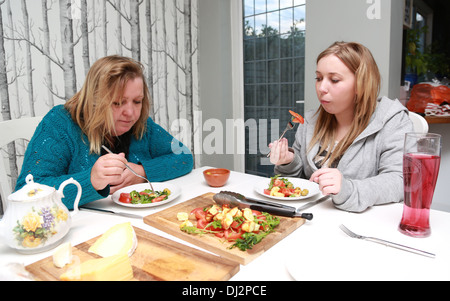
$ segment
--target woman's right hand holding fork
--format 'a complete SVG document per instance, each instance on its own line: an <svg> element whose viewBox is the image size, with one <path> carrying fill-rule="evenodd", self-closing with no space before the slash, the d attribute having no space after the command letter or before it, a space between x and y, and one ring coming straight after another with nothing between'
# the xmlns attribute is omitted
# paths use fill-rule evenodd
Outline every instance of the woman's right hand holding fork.
<svg viewBox="0 0 450 301"><path fill-rule="evenodd" d="M279 140L276 140L272 143L269 144L269 148L271 149L270 157L270 161L272 164L279 165L287 164L292 162L294 158L294 153L290 151L289 152L288 140L285 138L283 138Z"/></svg>

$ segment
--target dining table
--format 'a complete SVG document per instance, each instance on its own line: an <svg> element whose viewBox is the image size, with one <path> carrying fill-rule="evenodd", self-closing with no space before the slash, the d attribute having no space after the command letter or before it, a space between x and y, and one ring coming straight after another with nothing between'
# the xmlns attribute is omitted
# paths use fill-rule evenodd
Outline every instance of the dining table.
<svg viewBox="0 0 450 301"><path fill-rule="evenodd" d="M231 277L229 281L321 281L364 280L387 281L420 280L418 281L450 280L450 213L431 209L430 214L431 235L424 238L411 237L400 232L398 228L403 213L403 203L393 203L373 206L360 213L344 211L336 208L330 199L309 208L304 212L313 213L313 218L307 221L246 265L240 265L239 271ZM237 192L247 197L272 201L255 190L255 184L263 179L270 178L235 171L231 171L229 179L223 187L209 187L203 176L203 171L212 167L204 166L192 170L189 174L167 181L181 189L180 195L172 201L163 205L145 208L132 208L120 205L112 201L110 197L92 202L88 206L120 213L129 213L145 217L208 192L217 193L223 190ZM100 235L117 223L129 221L133 226L196 249L203 248L144 223L143 218L135 218L89 210L81 210L73 217L70 232L63 238L63 242L69 242L74 246ZM26 266L47 257L52 256L53 250L29 255L18 253L0 240L0 266L12 263L18 263ZM357 234L377 238L433 253L434 257L425 256L365 240L350 237L340 229L341 224ZM279 201L284 204L298 207L323 196L319 193L306 199Z"/></svg>

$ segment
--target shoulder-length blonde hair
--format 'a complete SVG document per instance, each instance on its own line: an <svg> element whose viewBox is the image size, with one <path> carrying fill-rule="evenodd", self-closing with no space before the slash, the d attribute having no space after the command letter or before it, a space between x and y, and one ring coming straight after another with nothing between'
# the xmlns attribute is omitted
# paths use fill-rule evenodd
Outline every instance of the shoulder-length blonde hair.
<svg viewBox="0 0 450 301"><path fill-rule="evenodd" d="M137 139L141 139L146 129L146 122L149 115L150 102L148 89L143 72L143 68L142 64L130 58L115 55L104 57L96 61L91 67L86 77L83 87L70 100L66 102L65 107L70 113L72 118L80 127L83 133L86 134L90 144L90 152L101 154L101 146L105 141L112 142L115 136L115 127L112 110L112 103L117 102L121 103L126 83L131 79L142 78L144 87L141 113L138 120L132 129L132 133Z"/></svg>
<svg viewBox="0 0 450 301"><path fill-rule="evenodd" d="M319 116L315 126L313 138L309 144L308 151L310 151L316 143L322 144L319 153L325 150L332 150L327 152L327 156L323 160L325 163L328 159L328 166L332 165L334 161L341 157L347 149L361 132L366 128L369 123L370 119L376 108L377 100L380 89L381 78L378 67L370 51L364 46L358 43L352 42L335 42L319 55L316 62L317 63L323 58L330 55L335 55L353 72L356 78L355 85L356 96L355 99L355 114L351 128L345 137L335 146L335 128L337 124L335 116L326 112L321 105L316 113Z"/></svg>

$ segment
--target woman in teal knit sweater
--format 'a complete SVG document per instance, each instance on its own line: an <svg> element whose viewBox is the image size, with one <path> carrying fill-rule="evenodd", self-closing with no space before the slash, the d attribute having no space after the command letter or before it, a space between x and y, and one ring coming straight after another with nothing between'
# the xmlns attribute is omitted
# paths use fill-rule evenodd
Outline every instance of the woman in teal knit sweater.
<svg viewBox="0 0 450 301"><path fill-rule="evenodd" d="M129 58L118 56L109 56L100 59L93 64L88 73L82 89L63 105L55 106L42 120L27 147L21 172L17 181L16 190L24 186L26 176L31 173L35 182L58 188L61 182L72 177L82 185L82 194L79 205L101 199L126 186L145 182L125 168L125 162L135 171L155 182L160 182L178 177L191 172L193 165L193 159L189 149L149 118L150 99L141 64ZM64 190L63 203L72 210L77 188L73 185L68 185ZM102 149L102 145L107 146L115 154L108 154Z"/></svg>

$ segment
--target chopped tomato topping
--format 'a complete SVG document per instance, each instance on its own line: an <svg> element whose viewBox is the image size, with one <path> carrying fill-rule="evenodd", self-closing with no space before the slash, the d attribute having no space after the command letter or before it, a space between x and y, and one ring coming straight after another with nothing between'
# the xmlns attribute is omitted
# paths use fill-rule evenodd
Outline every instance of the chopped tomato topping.
<svg viewBox="0 0 450 301"><path fill-rule="evenodd" d="M303 124L304 123L304 119L301 115L290 110L289 109L289 113L295 118L292 121L295 123L299 123Z"/></svg>

